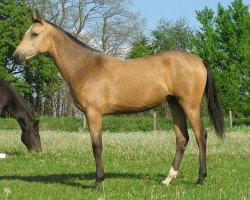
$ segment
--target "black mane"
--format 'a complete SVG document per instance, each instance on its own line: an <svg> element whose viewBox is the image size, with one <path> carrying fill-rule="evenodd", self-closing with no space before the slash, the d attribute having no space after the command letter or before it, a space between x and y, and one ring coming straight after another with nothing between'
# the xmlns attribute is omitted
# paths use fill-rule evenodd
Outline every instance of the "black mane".
<svg viewBox="0 0 250 200"><path fill-rule="evenodd" d="M82 47L87 49L88 51L93 52L99 54L103 54L103 52L92 47L91 47L79 40L71 34L68 32L64 30L55 24L51 22L46 20L46 22L53 26L54 27L68 36L69 38Z"/></svg>

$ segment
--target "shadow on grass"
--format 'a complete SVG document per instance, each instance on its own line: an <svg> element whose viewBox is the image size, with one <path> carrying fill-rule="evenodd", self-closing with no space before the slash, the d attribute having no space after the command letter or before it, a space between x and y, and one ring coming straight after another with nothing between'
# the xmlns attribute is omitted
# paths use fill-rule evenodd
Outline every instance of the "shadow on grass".
<svg viewBox="0 0 250 200"><path fill-rule="evenodd" d="M89 180L93 180L93 184L94 184L95 173L82 173L84 174L78 173L62 173L60 174L40 175L32 175L28 176L20 175L6 175L0 176L0 181L3 180L18 180L28 182L34 182L48 184L60 184L75 187L86 189L90 189L93 185L89 185L84 184L84 181ZM105 173L106 180L107 179L145 179L146 176L148 180L152 180L155 181L159 183L160 178L160 176L162 179L162 175L157 175L153 178L152 179L152 175L139 174L127 173ZM157 181L156 178L157 177L159 178ZM77 181L81 181L82 182L77 182Z"/></svg>

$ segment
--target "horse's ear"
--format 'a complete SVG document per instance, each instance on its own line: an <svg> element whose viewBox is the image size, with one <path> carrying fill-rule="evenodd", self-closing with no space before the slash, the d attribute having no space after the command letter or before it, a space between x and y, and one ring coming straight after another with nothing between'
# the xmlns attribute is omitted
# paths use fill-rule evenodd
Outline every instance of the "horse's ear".
<svg viewBox="0 0 250 200"><path fill-rule="evenodd" d="M43 24L45 21L42 14L37 10L35 10L36 12L37 22Z"/></svg>
<svg viewBox="0 0 250 200"><path fill-rule="evenodd" d="M34 24L36 21L36 17L32 11L31 10L30 15L31 19Z"/></svg>

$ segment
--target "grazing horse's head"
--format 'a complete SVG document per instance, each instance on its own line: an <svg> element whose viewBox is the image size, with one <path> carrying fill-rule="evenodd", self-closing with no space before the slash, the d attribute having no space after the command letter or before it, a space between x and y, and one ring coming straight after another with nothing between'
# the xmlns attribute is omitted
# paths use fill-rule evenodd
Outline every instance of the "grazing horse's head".
<svg viewBox="0 0 250 200"><path fill-rule="evenodd" d="M49 31L50 27L43 18L37 10L35 16L32 12L31 17L33 23L26 33L25 34L21 42L16 49L13 55L13 57L14 61L18 64L24 64L27 59L31 58L40 53L43 53L48 51L51 45L51 43L48 36L49 36Z"/></svg>
<svg viewBox="0 0 250 200"><path fill-rule="evenodd" d="M22 132L21 139L21 140L28 150L31 151L41 152L42 150L40 137L39 132L39 125L38 127L39 120L31 121L22 120L21 125Z"/></svg>

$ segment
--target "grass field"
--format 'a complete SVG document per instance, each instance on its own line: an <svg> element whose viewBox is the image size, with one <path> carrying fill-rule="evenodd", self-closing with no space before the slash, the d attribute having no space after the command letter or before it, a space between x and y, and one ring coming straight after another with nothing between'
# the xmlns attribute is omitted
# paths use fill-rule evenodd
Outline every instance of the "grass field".
<svg viewBox="0 0 250 200"><path fill-rule="evenodd" d="M246 127L239 131L231 131L223 142L217 139L210 129L208 140L208 154L207 158L208 176L203 187L193 185L198 176L198 149L192 131L190 131L190 142L187 148L177 179L168 187L161 185L161 181L165 178L171 165L175 150L175 137L173 132L141 133L115 133L103 132L104 148L104 164L107 177L97 192L93 192L90 188L94 182L94 175L95 171L89 134L85 132L65 132L47 131L41 132L42 141L44 152L39 154L28 153L20 141L20 131L10 130L6 131L0 130L0 152L4 152L8 155L6 159L0 159L0 199L19 200L67 199L71 200L76 199L96 200L121 199L227 199L237 200L250 199L250 145L250 129Z"/></svg>

